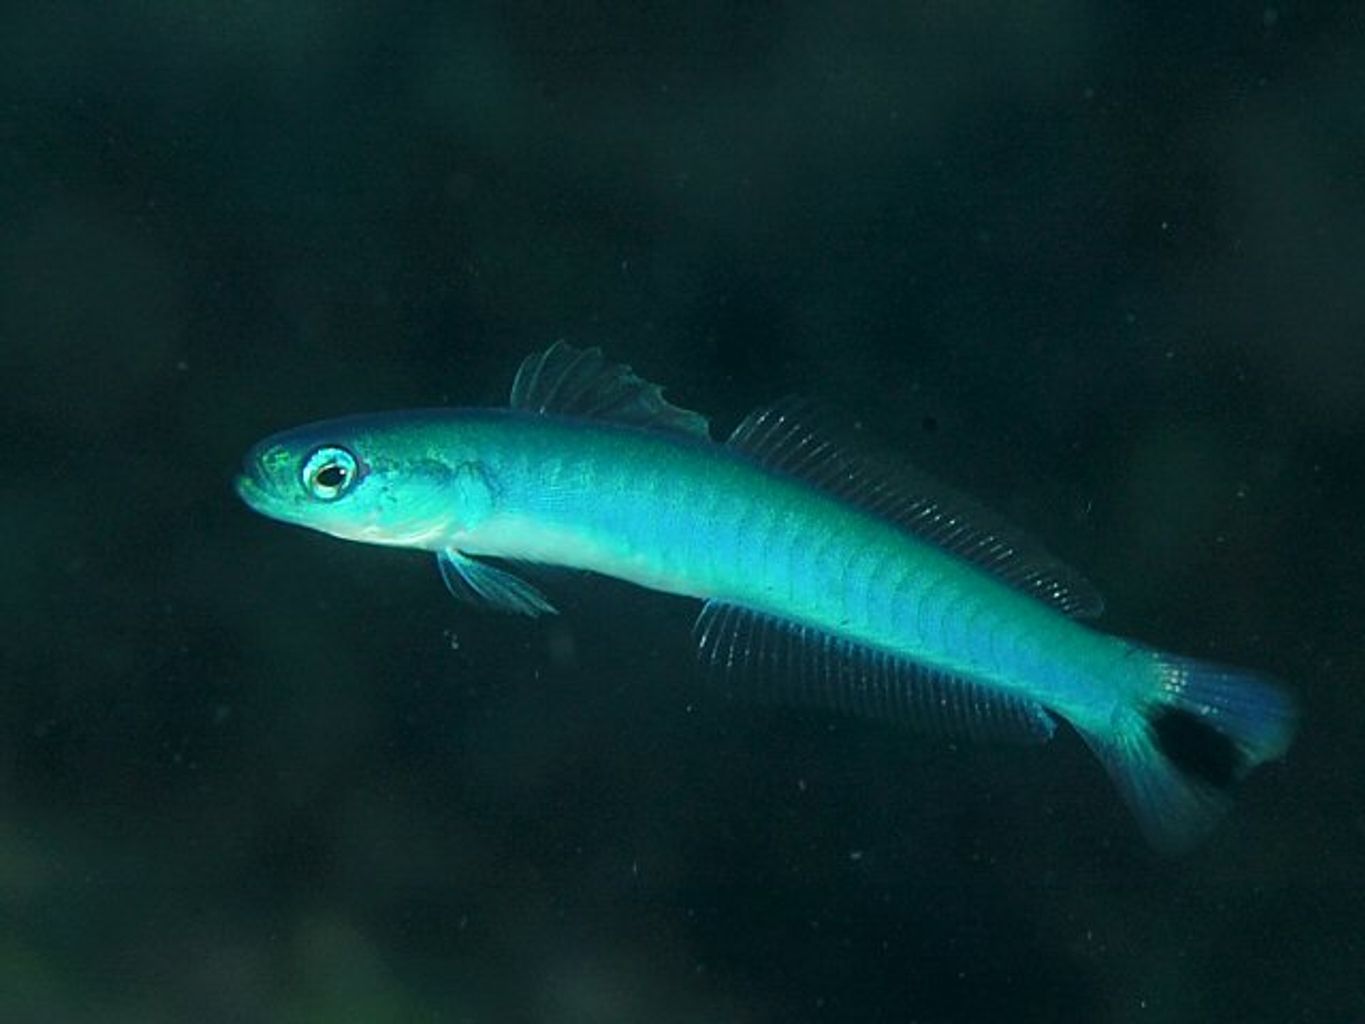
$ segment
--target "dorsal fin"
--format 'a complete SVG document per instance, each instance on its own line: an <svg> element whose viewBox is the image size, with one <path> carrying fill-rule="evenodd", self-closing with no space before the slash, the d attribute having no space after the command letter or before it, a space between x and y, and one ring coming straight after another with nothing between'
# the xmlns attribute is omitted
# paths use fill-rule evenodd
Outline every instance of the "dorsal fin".
<svg viewBox="0 0 1365 1024"><path fill-rule="evenodd" d="M1076 617L1096 617L1103 611L1103 599L1091 584L1027 537L969 499L915 471L888 465L878 457L866 455L839 441L825 424L811 424L817 418L806 401L790 398L755 411L738 426L727 443L770 468L790 474L890 521L995 575L1016 588Z"/></svg>
<svg viewBox="0 0 1365 1024"><path fill-rule="evenodd" d="M708 420L700 414L673 405L663 398L661 386L642 380L628 365L608 362L598 348L579 349L558 340L546 350L530 355L522 362L513 384L509 403L512 408L538 414L555 414L607 420L709 440Z"/></svg>

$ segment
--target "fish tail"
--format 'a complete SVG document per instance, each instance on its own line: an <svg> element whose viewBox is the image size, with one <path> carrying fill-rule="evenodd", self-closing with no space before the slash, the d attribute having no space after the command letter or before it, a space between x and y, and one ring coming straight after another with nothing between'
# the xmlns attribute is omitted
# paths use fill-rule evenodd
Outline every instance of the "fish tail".
<svg viewBox="0 0 1365 1024"><path fill-rule="evenodd" d="M1133 665L1147 677L1135 702L1119 710L1106 729L1081 729L1084 738L1103 763L1154 848L1170 854L1188 849L1207 834L1227 807L1235 786L1259 764L1282 757L1292 740L1298 714L1293 700L1279 685L1249 673L1204 662L1134 648Z"/></svg>

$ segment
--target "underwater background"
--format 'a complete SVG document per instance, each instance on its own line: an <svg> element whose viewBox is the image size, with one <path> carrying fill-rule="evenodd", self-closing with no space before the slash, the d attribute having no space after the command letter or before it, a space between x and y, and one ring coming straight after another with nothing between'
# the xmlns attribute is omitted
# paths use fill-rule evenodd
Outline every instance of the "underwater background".
<svg viewBox="0 0 1365 1024"><path fill-rule="evenodd" d="M503 5L75 0L0 6L0 1022L324 1021L555 1022L1345 1022L1365 1020L1365 14L1360 3L516 3ZM970 492L1046 542L1105 591L1107 631L1282 677L1303 702L1304 725L1289 758L1254 775L1222 829L1191 855L1168 860L1149 851L1098 764L1069 729L1046 748L975 747L867 723L726 702L693 670L692 603L573 573L547 585L563 615L530 622L451 601L430 558L287 529L250 513L229 487L243 452L270 431L349 412L446 404L501 404L521 357L558 339L601 347L728 431L754 406L797 391L857 422L880 445Z"/></svg>

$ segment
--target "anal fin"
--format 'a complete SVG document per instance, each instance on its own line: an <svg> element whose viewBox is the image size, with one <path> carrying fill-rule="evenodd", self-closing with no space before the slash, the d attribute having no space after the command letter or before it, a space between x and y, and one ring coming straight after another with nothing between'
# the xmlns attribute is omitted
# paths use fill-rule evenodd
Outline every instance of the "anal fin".
<svg viewBox="0 0 1365 1024"><path fill-rule="evenodd" d="M1038 703L1005 695L973 681L934 670L894 654L861 645L825 632L733 605L713 601L706 604L694 627L700 662L708 674L737 683L744 695L768 702L820 708L909 725L923 731L986 740L1004 739L1034 743L1047 741L1056 729L1052 716Z"/></svg>

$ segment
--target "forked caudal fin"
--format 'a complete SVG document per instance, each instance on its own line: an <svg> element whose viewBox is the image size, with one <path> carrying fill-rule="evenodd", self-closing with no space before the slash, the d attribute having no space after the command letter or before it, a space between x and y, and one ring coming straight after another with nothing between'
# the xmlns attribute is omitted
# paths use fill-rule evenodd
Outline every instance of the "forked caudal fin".
<svg viewBox="0 0 1365 1024"><path fill-rule="evenodd" d="M1297 715L1293 701L1278 685L1248 673L1203 662L1136 649L1135 669L1154 674L1152 697L1104 732L1082 730L1082 735L1098 755L1153 846L1165 853L1182 852L1205 836L1227 807L1234 787L1257 765L1283 756L1293 736Z"/></svg>

